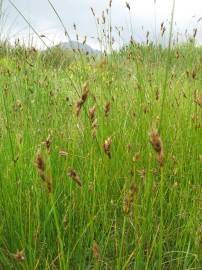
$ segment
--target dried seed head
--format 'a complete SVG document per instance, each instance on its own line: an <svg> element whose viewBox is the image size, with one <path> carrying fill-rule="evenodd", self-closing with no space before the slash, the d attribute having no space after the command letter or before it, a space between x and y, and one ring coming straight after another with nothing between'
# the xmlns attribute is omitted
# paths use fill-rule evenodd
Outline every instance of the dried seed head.
<svg viewBox="0 0 202 270"><path fill-rule="evenodd" d="M43 142L46 147L47 150L50 154L50 152L51 148L50 150L51 144L51 138L50 133L44 142Z"/></svg>
<svg viewBox="0 0 202 270"><path fill-rule="evenodd" d="M197 33L197 28L194 28L193 31L193 37L195 40Z"/></svg>
<svg viewBox="0 0 202 270"><path fill-rule="evenodd" d="M159 98L159 89L157 89L155 95L156 93L156 99L158 102Z"/></svg>
<svg viewBox="0 0 202 270"><path fill-rule="evenodd" d="M140 158L140 152L136 152L138 153L134 153L136 154L134 155L132 160L134 161L132 162L137 162Z"/></svg>
<svg viewBox="0 0 202 270"><path fill-rule="evenodd" d="M79 116L83 103L82 99L81 101L80 99L76 104L76 115Z"/></svg>
<svg viewBox="0 0 202 270"><path fill-rule="evenodd" d="M192 74L192 77L195 81L197 73L195 72L197 71L193 70L191 76Z"/></svg>
<svg viewBox="0 0 202 270"><path fill-rule="evenodd" d="M96 241L93 241L92 252L93 252L93 256L94 258L99 260L100 258L100 248Z"/></svg>
<svg viewBox="0 0 202 270"><path fill-rule="evenodd" d="M202 96L196 95L195 99L195 103L201 107L202 109Z"/></svg>
<svg viewBox="0 0 202 270"><path fill-rule="evenodd" d="M38 172L38 174L43 181L45 185L46 184L49 194L50 193L52 189L52 186L50 177L46 176L45 169L46 171L45 164L45 163L41 155L39 154L37 154L36 160L36 164Z"/></svg>
<svg viewBox="0 0 202 270"><path fill-rule="evenodd" d="M103 10L102 14L102 18L103 22L101 23L105 24L106 20L105 15Z"/></svg>
<svg viewBox="0 0 202 270"><path fill-rule="evenodd" d="M89 114L89 118L91 122L92 123L93 123L96 117L96 110L95 106L94 106L89 109L89 113L88 116Z"/></svg>
<svg viewBox="0 0 202 270"><path fill-rule="evenodd" d="M91 6L90 8L93 15L94 17L95 15L95 13L93 8Z"/></svg>
<svg viewBox="0 0 202 270"><path fill-rule="evenodd" d="M81 181L79 176L76 172L75 170L71 169L70 169L68 173L68 176L74 181L81 187L82 186Z"/></svg>
<svg viewBox="0 0 202 270"><path fill-rule="evenodd" d="M137 187L133 184L135 183L132 183L129 191L125 198L123 206L123 211L125 215L126 213L126 215L130 213L131 212L135 197L135 195L137 192Z"/></svg>
<svg viewBox="0 0 202 270"><path fill-rule="evenodd" d="M21 262L25 260L25 255L24 250L20 250L22 251L17 251L15 255L14 253L14 257L16 261Z"/></svg>
<svg viewBox="0 0 202 270"><path fill-rule="evenodd" d="M109 115L111 104L110 102L107 102L104 108L105 116L107 117Z"/></svg>
<svg viewBox="0 0 202 270"><path fill-rule="evenodd" d="M43 181L46 181L45 170L45 163L41 155L39 154L37 154L36 161L36 165L38 173L38 174Z"/></svg>
<svg viewBox="0 0 202 270"><path fill-rule="evenodd" d="M83 102L85 102L87 98L89 93L89 89L88 82L86 81L83 86L82 91L83 92L81 100L82 98Z"/></svg>
<svg viewBox="0 0 202 270"><path fill-rule="evenodd" d="M87 36L85 36L83 41L82 44L85 45L87 41Z"/></svg>
<svg viewBox="0 0 202 270"><path fill-rule="evenodd" d="M45 172L45 163L41 155L39 154L37 154L36 161L36 165L38 170Z"/></svg>
<svg viewBox="0 0 202 270"><path fill-rule="evenodd" d="M62 150L60 152L59 150L59 154L61 157L65 157L68 156L68 153Z"/></svg>
<svg viewBox="0 0 202 270"><path fill-rule="evenodd" d="M162 166L163 166L164 157L163 144L161 139L159 135L157 130L153 128L150 133L150 142L154 149L157 154L157 159L161 167Z"/></svg>
<svg viewBox="0 0 202 270"><path fill-rule="evenodd" d="M76 103L76 115L79 116L80 112L82 107L86 101L89 94L88 83L89 82L85 82L83 86L81 99Z"/></svg>
<svg viewBox="0 0 202 270"><path fill-rule="evenodd" d="M106 139L103 146L105 154L110 158L111 158L111 147L112 141L111 137L110 137Z"/></svg>
<svg viewBox="0 0 202 270"><path fill-rule="evenodd" d="M128 2L126 2L126 6L130 12L130 6Z"/></svg>
<svg viewBox="0 0 202 270"><path fill-rule="evenodd" d="M96 137L97 125L97 119L95 119L92 124L92 130L91 131L93 139Z"/></svg>

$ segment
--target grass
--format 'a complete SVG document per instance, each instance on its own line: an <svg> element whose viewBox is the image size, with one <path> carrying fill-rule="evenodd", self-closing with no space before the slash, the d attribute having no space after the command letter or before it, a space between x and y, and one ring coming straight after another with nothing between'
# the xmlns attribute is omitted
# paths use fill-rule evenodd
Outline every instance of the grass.
<svg viewBox="0 0 202 270"><path fill-rule="evenodd" d="M146 46L132 43L129 47L96 60L84 55L75 58L56 49L48 51L46 55L32 49L26 49L19 46L11 49L4 44L0 47L0 87L2 92L0 102L0 214L1 218L0 231L0 269L137 269L171 269L175 270L202 269L201 247L202 239L201 201L202 153L201 127L202 123L201 84L202 80L201 49L196 47L191 43L168 49L154 46L150 43ZM150 132L156 128L156 140L150 138ZM160 156L159 145L162 151Z"/></svg>

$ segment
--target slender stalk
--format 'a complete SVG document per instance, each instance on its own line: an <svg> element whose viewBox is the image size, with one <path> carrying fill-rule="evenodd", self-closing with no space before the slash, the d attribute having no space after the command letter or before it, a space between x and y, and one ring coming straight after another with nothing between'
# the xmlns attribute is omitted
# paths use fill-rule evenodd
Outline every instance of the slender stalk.
<svg viewBox="0 0 202 270"><path fill-rule="evenodd" d="M161 171L160 188L160 220L159 237L159 258L158 269L160 270L162 269L163 255L163 245L164 239L163 241L164 227L164 210L163 206L164 202L164 176L163 167L161 167Z"/></svg>

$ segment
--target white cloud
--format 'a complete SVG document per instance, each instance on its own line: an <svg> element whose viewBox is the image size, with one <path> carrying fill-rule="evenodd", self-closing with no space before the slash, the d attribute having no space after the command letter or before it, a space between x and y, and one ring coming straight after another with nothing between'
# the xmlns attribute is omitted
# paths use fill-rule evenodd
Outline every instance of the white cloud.
<svg viewBox="0 0 202 270"><path fill-rule="evenodd" d="M127 1L131 7L131 12L126 7L126 0L112 0L112 24L118 26L124 26L123 39L127 41L133 31L136 38L140 40L144 40L146 31L148 30L152 33L159 29L161 22L171 19L170 18L172 8L173 0L156 0L156 4L154 4L154 0L129 0ZM98 0L51 0L60 15L70 35L74 38L73 23L75 22L78 27L78 33L84 37L85 33L88 37L96 35L96 27L93 16L90 11L90 7L94 8L97 15L101 15L102 10L106 8L109 2L108 0L104 1ZM44 34L57 43L61 40L65 40L64 31L53 11L48 3L48 0L13 0L14 3L40 34ZM175 15L175 20L176 24L175 29L183 32L186 28L190 29L199 25L201 25L202 21L197 24L197 20L202 14L202 0L196 0L188 1L184 0L176 0ZM20 36L26 36L28 32L28 28L23 34L22 30L27 25L19 15L12 26L13 18L16 18L17 13L11 5L5 0L4 4L7 8L7 25L12 25L11 29L9 33L11 37L15 32L15 37ZM94 40L90 41L94 44Z"/></svg>

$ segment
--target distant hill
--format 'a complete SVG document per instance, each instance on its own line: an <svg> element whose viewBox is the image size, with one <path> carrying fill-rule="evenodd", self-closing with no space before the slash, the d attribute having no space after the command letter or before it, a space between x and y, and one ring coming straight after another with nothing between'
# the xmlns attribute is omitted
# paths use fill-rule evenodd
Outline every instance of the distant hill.
<svg viewBox="0 0 202 270"><path fill-rule="evenodd" d="M100 51L92 48L92 47L87 44L84 44L77 41L68 41L70 42L65 42L61 43L58 45L57 46L62 49L67 50L79 50L84 53L95 54L100 54Z"/></svg>

